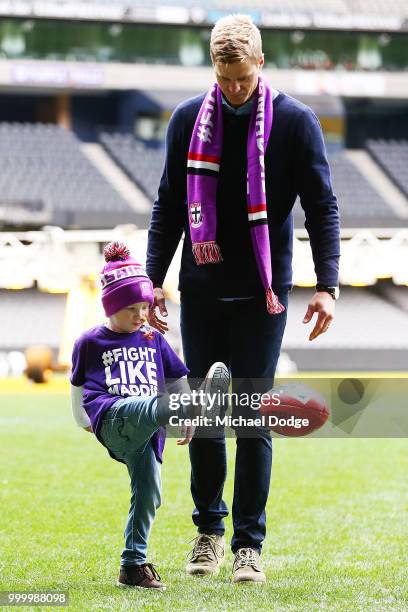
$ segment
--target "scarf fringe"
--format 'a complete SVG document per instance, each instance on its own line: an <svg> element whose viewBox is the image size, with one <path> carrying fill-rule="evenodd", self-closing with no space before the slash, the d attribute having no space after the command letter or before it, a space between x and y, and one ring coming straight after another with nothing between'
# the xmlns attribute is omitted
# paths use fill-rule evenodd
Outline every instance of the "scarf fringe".
<svg viewBox="0 0 408 612"><path fill-rule="evenodd" d="M274 293L270 286L266 291L266 295L267 309L269 314L279 314L285 311L285 307L279 302L278 297Z"/></svg>
<svg viewBox="0 0 408 612"><path fill-rule="evenodd" d="M219 263L223 260L220 249L219 245L212 241L207 242L199 243L192 244L192 248L195 259L197 265L212 263Z"/></svg>

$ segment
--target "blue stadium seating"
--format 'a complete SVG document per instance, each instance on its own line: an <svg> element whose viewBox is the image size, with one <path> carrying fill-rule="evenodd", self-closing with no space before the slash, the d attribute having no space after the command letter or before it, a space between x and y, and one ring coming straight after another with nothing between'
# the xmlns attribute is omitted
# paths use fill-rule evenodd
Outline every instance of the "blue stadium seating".
<svg viewBox="0 0 408 612"><path fill-rule="evenodd" d="M131 134L124 134L104 132L100 134L100 141L110 155L128 176L142 189L149 199L153 202L156 198L160 178L163 170L164 158L164 148L154 148L147 146L141 141L137 139Z"/></svg>
<svg viewBox="0 0 408 612"><path fill-rule="evenodd" d="M408 198L408 140L403 140L399 141L393 140L388 141L384 140L368 140L366 146L368 151L376 162L380 165L385 172L404 194Z"/></svg>
<svg viewBox="0 0 408 612"><path fill-rule="evenodd" d="M66 228L73 227L89 228L108 227L122 223L135 222L135 213L124 199L116 191L102 174L97 170L80 149L80 143L73 133L55 125L12 123L0 123L0 220L11 225L23 225L28 223L39 225L50 223Z"/></svg>
<svg viewBox="0 0 408 612"><path fill-rule="evenodd" d="M344 153L339 153L329 157L334 190L338 199L344 226L354 226L358 227L384 225L399 225L394 212ZM148 147L132 135L102 133L100 139L107 151L123 169L140 187L152 201L157 197L157 191L161 174L163 170L164 148L158 150ZM298 200L294 209L295 226L303 228L304 220L304 215Z"/></svg>

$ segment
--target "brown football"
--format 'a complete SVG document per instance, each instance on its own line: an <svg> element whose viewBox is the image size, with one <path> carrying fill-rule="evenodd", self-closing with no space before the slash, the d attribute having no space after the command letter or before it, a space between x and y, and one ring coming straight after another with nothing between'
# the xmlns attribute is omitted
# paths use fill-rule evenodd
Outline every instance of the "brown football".
<svg viewBox="0 0 408 612"><path fill-rule="evenodd" d="M297 383L279 385L263 396L259 413L265 418L265 425L273 431L281 435L293 437L305 436L322 427L326 422L329 416L329 410L327 402L322 395L306 385Z"/></svg>

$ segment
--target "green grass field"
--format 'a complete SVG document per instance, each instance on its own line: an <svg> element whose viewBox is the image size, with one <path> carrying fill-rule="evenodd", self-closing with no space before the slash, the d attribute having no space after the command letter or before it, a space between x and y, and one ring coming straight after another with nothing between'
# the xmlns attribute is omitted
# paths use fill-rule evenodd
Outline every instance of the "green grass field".
<svg viewBox="0 0 408 612"><path fill-rule="evenodd" d="M128 476L124 466L112 460L92 436L78 429L71 420L68 395L37 394L0 394L0 488L1 510L0 561L0 590L69 589L71 610L408 610L408 445L405 439L297 439L275 439L273 479L268 508L268 533L262 558L268 581L267 585L234 585L230 583L232 556L230 552L219 576L211 579L187 577L184 573L185 557L189 550L188 541L195 536L190 517L188 448L177 447L173 438L167 442L163 472L163 501L151 537L150 560L156 563L169 589L164 593L136 590L120 590L115 586L128 503ZM234 441L229 439L229 478L224 496L231 507ZM227 518L227 538L231 537L231 520Z"/></svg>

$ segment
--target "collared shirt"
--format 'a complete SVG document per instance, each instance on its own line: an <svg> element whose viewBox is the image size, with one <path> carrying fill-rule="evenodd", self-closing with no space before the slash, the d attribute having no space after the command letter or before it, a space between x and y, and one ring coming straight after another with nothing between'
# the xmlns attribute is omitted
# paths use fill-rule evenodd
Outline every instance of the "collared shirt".
<svg viewBox="0 0 408 612"><path fill-rule="evenodd" d="M252 97L245 103L237 108L232 107L222 93L222 104L224 109L230 114L237 116L241 116L250 114L252 107L254 98ZM274 101L279 94L279 91L275 89L271 89L272 94L272 98Z"/></svg>

